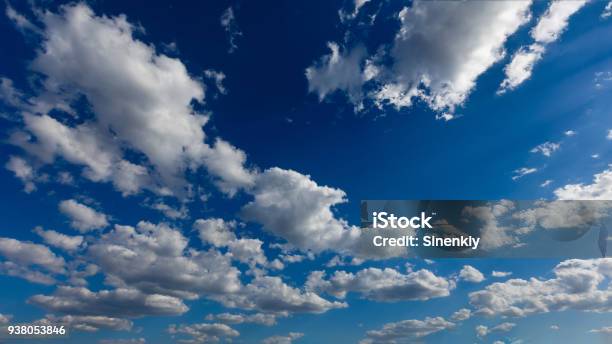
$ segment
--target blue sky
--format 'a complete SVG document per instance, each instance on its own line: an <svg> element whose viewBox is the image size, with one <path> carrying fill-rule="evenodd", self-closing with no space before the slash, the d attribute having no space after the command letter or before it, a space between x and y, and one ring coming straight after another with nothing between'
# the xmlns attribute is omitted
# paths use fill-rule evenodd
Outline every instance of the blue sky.
<svg viewBox="0 0 612 344"><path fill-rule="evenodd" d="M611 199L612 91L612 6L603 1L413 2L358 0L265 4L238 2L185 3L98 1L73 3L7 2L0 20L0 102L2 213L0 236L0 324L39 322L71 326L71 337L56 342L145 343L192 342L287 343L331 343L476 342L533 343L559 341L601 343L611 336L611 260L407 259L404 252L375 252L361 245L368 237L358 229L360 199Z"/></svg>

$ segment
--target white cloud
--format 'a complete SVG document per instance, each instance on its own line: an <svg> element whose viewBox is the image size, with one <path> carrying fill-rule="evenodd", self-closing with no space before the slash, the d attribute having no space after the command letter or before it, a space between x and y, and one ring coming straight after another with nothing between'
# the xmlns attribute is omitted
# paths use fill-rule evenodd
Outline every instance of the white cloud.
<svg viewBox="0 0 612 344"><path fill-rule="evenodd" d="M526 175L531 174L537 172L538 169L536 168L532 168L524 167L514 171L515 175L511 177L515 181L525 176Z"/></svg>
<svg viewBox="0 0 612 344"><path fill-rule="evenodd" d="M229 254L232 258L241 262L247 264L253 268L257 265L263 266L267 266L268 262L262 247L263 241L256 239L251 239L241 238L228 243L228 248ZM277 269L281 269L285 266L275 263L271 265Z"/></svg>
<svg viewBox="0 0 612 344"><path fill-rule="evenodd" d="M336 271L329 279L325 279L325 273L321 271L314 271L310 273L306 285L308 289L327 293L338 298L345 298L348 292L357 292L364 298L377 301L390 302L405 300L426 300L450 295L450 291L454 288L454 284L446 279L435 275L431 271L424 269L406 274L401 273L391 268L380 269L376 268L367 268L354 273L342 271Z"/></svg>
<svg viewBox="0 0 612 344"><path fill-rule="evenodd" d="M491 333L500 332L507 332L509 331L516 326L516 323L505 322L490 328L486 326L482 325L480 325L476 326L476 330L478 338L483 338L489 334Z"/></svg>
<svg viewBox="0 0 612 344"><path fill-rule="evenodd" d="M547 44L556 41L568 26L568 21L571 16L582 8L589 0L564 1L556 0L550 3L550 5L546 12L540 18L538 22L531 32L531 35L535 42Z"/></svg>
<svg viewBox="0 0 612 344"><path fill-rule="evenodd" d="M565 135L570 137L573 136L577 134L576 131L572 130L568 130L564 132L564 136Z"/></svg>
<svg viewBox="0 0 612 344"><path fill-rule="evenodd" d="M238 313L222 313L218 314L210 314L205 317L205 320L210 321L215 321L220 322L226 324L234 324L251 323L263 325L268 326L272 326L276 324L277 314L263 313L244 314Z"/></svg>
<svg viewBox="0 0 612 344"><path fill-rule="evenodd" d="M242 35L242 33L239 28L237 22L234 11L233 7L228 7L222 14L220 18L221 27L222 26L226 32L229 40L229 46L228 53L232 53L236 51L238 47L236 41L238 37Z"/></svg>
<svg viewBox="0 0 612 344"><path fill-rule="evenodd" d="M3 325L9 323L12 318L12 315L4 314L0 313L0 325Z"/></svg>
<svg viewBox="0 0 612 344"><path fill-rule="evenodd" d="M509 226L505 226L501 224L499 218L508 214L515 209L515 204L511 201L504 200L481 206L468 206L461 213L468 219L475 219L481 223L480 232L481 241L479 246L486 250L493 250L501 247L512 246L520 243L520 236L521 232Z"/></svg>
<svg viewBox="0 0 612 344"><path fill-rule="evenodd" d="M612 206L612 202L582 202L576 201L568 202L560 199L556 201L535 201L533 207L516 212L512 215L514 219L521 220L529 228L534 228L538 226L546 230L561 230L571 228L589 228L608 217Z"/></svg>
<svg viewBox="0 0 612 344"><path fill-rule="evenodd" d="M240 291L232 294L226 294L215 298L227 307L239 308L268 313L281 313L285 312L300 313L323 313L328 311L328 310L347 307L347 304L342 302L331 302L322 298L315 293L307 290L304 291L290 286L284 283L279 277L263 276L256 276L249 284L244 286Z"/></svg>
<svg viewBox="0 0 612 344"><path fill-rule="evenodd" d="M155 48L135 39L132 34L135 28L123 16L113 17L97 16L84 3L61 7L61 13L46 12L41 18L45 25L41 49L31 65L33 70L45 76L43 92L31 99L32 108L43 115L24 114L25 130L14 135L11 141L48 164L58 155L70 162L86 166L85 176L94 181L113 181L116 187L126 195L135 193L144 188L163 194L186 195L187 185L183 173L188 169L194 170L204 165L223 190L230 194L250 183L250 173L243 168L245 154L219 138L212 147L204 142L206 136L201 128L209 118L194 111L191 101L203 102L204 89L200 82L192 78L179 60L156 53ZM67 104L81 94L86 96L96 117L72 128L43 113L57 107L77 115ZM143 153L147 160L141 165L123 159L124 152L131 150Z"/></svg>
<svg viewBox="0 0 612 344"><path fill-rule="evenodd" d="M612 1L611 1L609 2L608 2L604 10L601 15L602 20L603 19L606 19L612 16Z"/></svg>
<svg viewBox="0 0 612 344"><path fill-rule="evenodd" d="M372 0L353 0L352 2L353 8L352 12L345 11L344 9L340 9L338 12L341 21L344 22L350 20L355 19L359 13L360 9L367 3L371 1Z"/></svg>
<svg viewBox="0 0 612 344"><path fill-rule="evenodd" d="M446 122L447 122L456 118L458 117L450 113L444 112L446 113L436 114L436 120L443 120Z"/></svg>
<svg viewBox="0 0 612 344"><path fill-rule="evenodd" d="M36 321L36 324L45 325L65 326L71 330L90 332L95 332L101 329L105 329L117 331L127 331L132 329L133 324L130 320L103 316L75 316L69 315L63 316L47 315L46 317L40 320Z"/></svg>
<svg viewBox="0 0 612 344"><path fill-rule="evenodd" d="M199 237L202 242L211 244L216 247L220 247L227 246L232 241L236 240L236 236L233 232L236 226L236 221L225 221L219 218L212 218L210 219L199 219L195 221L193 228L198 231Z"/></svg>
<svg viewBox="0 0 612 344"><path fill-rule="evenodd" d="M488 316L500 316L523 317L533 314L569 310L577 310L597 312L612 312L612 306L609 301L612 296L612 291L609 287L609 281L612 276L612 259L608 258L584 260L573 259L561 262L553 269L554 277L549 279L532 278L528 280L520 279L513 279L503 282L494 283L481 290L469 294L470 303L475 309L476 314Z"/></svg>
<svg viewBox="0 0 612 344"><path fill-rule="evenodd" d="M608 327L604 327L597 329L593 329L588 332L592 333L599 333L603 334L612 335L612 326L606 326Z"/></svg>
<svg viewBox="0 0 612 344"><path fill-rule="evenodd" d="M412 342L427 336L438 332L455 328L455 324L446 320L441 317L427 317L423 320L405 320L397 322L385 324L380 330L371 330L366 333L366 339L360 341L360 344L386 344L402 342Z"/></svg>
<svg viewBox="0 0 612 344"><path fill-rule="evenodd" d="M227 89L224 87L223 82L226 77L226 76L223 72L214 70L212 69L208 69L204 71L205 78L206 77L210 79L215 82L214 83L216 88L219 93L224 95L227 94Z"/></svg>
<svg viewBox="0 0 612 344"><path fill-rule="evenodd" d="M420 98L436 111L448 115L440 117L447 120L457 106L462 105L475 86L477 78L504 56L504 45L508 37L530 18L529 9L531 1L444 2L417 1L399 13L400 28L390 49L381 48L373 58L366 58L366 52L359 46L349 51L342 52L338 44L330 43L331 54L322 57L321 61L308 69L307 74L311 91L316 90L321 99L336 90L345 91L357 110L362 109L363 92L380 108L387 104L400 108L412 106L412 98ZM363 87L369 81L374 81L375 89L366 92ZM391 66L376 65L381 60L390 60Z"/></svg>
<svg viewBox="0 0 612 344"><path fill-rule="evenodd" d="M608 140L612 140L612 129L609 129L607 133L606 138Z"/></svg>
<svg viewBox="0 0 612 344"><path fill-rule="evenodd" d="M234 233L237 223L234 221L225 221L216 217L211 219L197 219L193 226L198 232L202 242L211 244L216 247L228 247L228 257L249 265L253 270L258 265L264 267L270 267L276 269L283 269L284 265L277 259L269 263L262 247L263 243L260 239L236 238Z"/></svg>
<svg viewBox="0 0 612 344"><path fill-rule="evenodd" d="M561 328L557 325L551 325L550 328L551 330L555 330L556 331L560 329Z"/></svg>
<svg viewBox="0 0 612 344"><path fill-rule="evenodd" d="M167 204L160 200L150 205L151 208L161 212L167 217L171 219L186 219L188 216L188 210L184 203L178 208L173 207Z"/></svg>
<svg viewBox="0 0 612 344"><path fill-rule="evenodd" d="M179 298L157 294L145 294L135 289L120 288L113 290L101 290L94 292L82 287L59 286L52 295L33 295L28 302L55 313L62 313L72 315L101 316L122 318L123 317L139 317L149 315L179 315L184 313L189 309Z"/></svg>
<svg viewBox="0 0 612 344"><path fill-rule="evenodd" d="M469 319L472 315L471 309L463 308L453 313L452 317L451 315L451 320L456 321L463 321Z"/></svg>
<svg viewBox="0 0 612 344"><path fill-rule="evenodd" d="M16 177L22 181L24 185L24 190L26 193L30 193L36 190L36 185L35 183L38 178L36 171L34 169L28 162L21 158L13 156L12 155L7 163L6 162L5 168L10 171L14 173L15 177Z"/></svg>
<svg viewBox="0 0 612 344"><path fill-rule="evenodd" d="M550 185L553 181L553 180L548 179L546 180L540 184L540 187L546 187Z"/></svg>
<svg viewBox="0 0 612 344"><path fill-rule="evenodd" d="M406 247L376 247L371 244L373 235L384 235L391 237L414 234L412 230L385 230L361 229L336 216L333 211L335 206L346 202L344 191L326 186L320 186L307 175L275 167L256 174L254 186L246 191L255 198L241 209L241 217L245 220L261 224L264 230L285 240L292 248L296 248L304 252L315 252L331 251L362 259L367 258L380 259L407 255Z"/></svg>
<svg viewBox="0 0 612 344"><path fill-rule="evenodd" d="M45 243L51 246L59 248L69 252L74 251L80 248L84 241L83 236L71 236L64 234L58 232L53 230L45 230L40 227L36 227L33 231L37 234L42 238Z"/></svg>
<svg viewBox="0 0 612 344"><path fill-rule="evenodd" d="M240 272L231 265L230 257L222 254L213 249L206 251L198 251L188 248L188 240L177 230L164 224L155 225L147 222L140 222L136 227L116 225L113 230L103 235L89 246L87 254L108 276L114 286L135 288L147 293L163 294L183 298L194 299L204 295L230 293L238 291L241 285L239 278Z"/></svg>
<svg viewBox="0 0 612 344"><path fill-rule="evenodd" d="M607 169L594 175L594 181L590 184L585 184L581 183L577 184L569 184L555 190L554 193L558 199L575 200L590 200L595 199L608 200L612 199L612 168Z"/></svg>
<svg viewBox="0 0 612 344"><path fill-rule="evenodd" d="M299 339L303 337L304 335L303 333L295 332L290 332L288 335L284 336L273 336L266 338L262 340L262 344L292 344L293 342L294 341Z"/></svg>
<svg viewBox="0 0 612 344"><path fill-rule="evenodd" d="M308 175L303 175L294 171L277 168L271 168L258 175L253 190L248 191L254 196L254 200L245 205L242 209L242 215L246 220L258 222L263 225L264 229L286 240L297 248L319 252L329 249L340 250L353 244L360 234L357 228L349 225L345 220L335 218L331 208L346 201L344 191L330 187L317 185Z"/></svg>
<svg viewBox="0 0 612 344"><path fill-rule="evenodd" d="M4 77L0 77L0 98L4 103L13 107L21 107L23 104L23 100L22 102L23 95L21 92L14 88L12 80Z"/></svg>
<svg viewBox="0 0 612 344"><path fill-rule="evenodd" d="M543 46L537 44L533 44L527 47L521 47L513 56L512 61L505 66L504 70L506 77L502 82L498 91L498 94L502 94L517 87L531 77L534 65L541 59L545 51Z"/></svg>
<svg viewBox="0 0 612 344"><path fill-rule="evenodd" d="M6 261L0 262L0 273L7 267L6 263L13 263L24 267L35 266L40 267L49 272L61 274L65 272L65 262L63 258L55 254L47 247L43 245L20 241L9 238L0 238L0 256L4 257Z"/></svg>
<svg viewBox="0 0 612 344"><path fill-rule="evenodd" d="M513 274L511 273L513 272L508 272L492 270L491 275L492 277L501 278L507 277Z"/></svg>
<svg viewBox="0 0 612 344"><path fill-rule="evenodd" d="M93 230L103 228L109 225L107 216L104 214L97 211L92 208L71 199L60 202L59 209L63 214L70 218L72 227L83 233Z"/></svg>
<svg viewBox="0 0 612 344"><path fill-rule="evenodd" d="M433 109L439 111L447 109L452 112L456 106L461 105L475 86L478 77L504 56L504 44L507 38L529 19L529 7L532 1L455 2L445 3L426 1L415 1L412 6L401 11L399 15L401 26L395 40L391 55L395 61L391 71L395 77L394 84L400 85L406 94L414 94L414 90L424 85L426 91L418 95L428 102Z"/></svg>
<svg viewBox="0 0 612 344"><path fill-rule="evenodd" d="M143 338L132 338L130 339L103 339L98 342L100 344L145 344L146 340Z"/></svg>
<svg viewBox="0 0 612 344"><path fill-rule="evenodd" d="M505 68L506 78L501 84L498 92L501 93L514 89L531 77L534 66L542 57L545 51L545 47L558 39L568 26L569 18L586 4L589 0L579 0L571 1L555 0L550 3L548 10L539 18L537 25L531 31L531 36L534 42L527 47L520 47L513 57L511 61Z"/></svg>
<svg viewBox="0 0 612 344"><path fill-rule="evenodd" d="M16 27L22 31L27 31L38 32L40 29L30 22L25 16L18 12L11 6L7 2L5 14L11 20Z"/></svg>
<svg viewBox="0 0 612 344"><path fill-rule="evenodd" d="M362 94L361 89L363 82L367 81L366 74L362 75L362 64L367 52L363 47L358 47L349 51L345 48L342 52L339 44L332 42L328 42L328 46L331 52L327 55L322 56L318 62L306 69L306 75L309 85L309 92L316 92L321 101L328 95L337 90L345 90L351 101L356 107L360 106Z"/></svg>
<svg viewBox="0 0 612 344"><path fill-rule="evenodd" d="M460 280L461 280L474 283L479 283L485 280L485 278L483 274L478 270L472 266L468 265L464 265L460 272L459 271L459 276Z"/></svg>
<svg viewBox="0 0 612 344"><path fill-rule="evenodd" d="M174 336L179 335L185 335L192 338L187 343L213 343L218 342L222 339L229 341L234 337L240 336L240 333L234 329L224 324L216 323L199 323L201 324L181 325L170 325L167 332Z"/></svg>
<svg viewBox="0 0 612 344"><path fill-rule="evenodd" d="M540 144L532 149L530 152L533 153L541 153L544 157L549 157L556 151L560 148L560 143L546 142L541 144Z"/></svg>

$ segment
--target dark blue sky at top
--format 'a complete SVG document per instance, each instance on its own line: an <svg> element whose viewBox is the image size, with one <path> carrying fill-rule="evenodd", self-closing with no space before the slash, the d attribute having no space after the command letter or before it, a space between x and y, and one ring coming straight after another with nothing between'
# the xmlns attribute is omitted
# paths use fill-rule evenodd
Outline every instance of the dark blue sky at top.
<svg viewBox="0 0 612 344"><path fill-rule="evenodd" d="M515 49L528 41L528 31L546 3L536 3L533 21L508 40L506 57L478 78L477 85L464 105L455 112L462 117L448 122L436 120L435 115L424 103L399 111L389 108L355 113L343 94L336 94L322 102L309 92L304 70L328 51L327 41L344 42L349 46L364 43L372 55L380 45L390 44L399 24L391 19L404 4L385 2L373 29L354 22L349 29L337 19L343 1L290 1L268 2L182 1L170 5L160 1L89 1L96 14L115 15L126 14L130 22L142 25L145 31L136 37L155 46L158 52L181 59L192 76L201 78L205 69L224 71L227 95L217 94L209 82L204 109L213 115L205 130L209 135L222 137L247 153L249 163L262 168L277 166L310 175L318 184L344 189L349 201L336 210L353 224L358 222L358 202L362 199L519 199L553 198L552 190L569 183L588 182L610 162L609 142L604 141L607 129L612 127L610 86L598 91L593 84L594 72L612 69L612 22L598 20L605 2L588 5L571 19L570 29L548 51L536 66L532 77L516 90L500 96L494 94L503 77L503 67ZM22 192L23 185L7 170L0 169L0 217L4 219L0 235L34 241L31 229L38 224L48 228L66 227L66 220L57 213L57 201L78 195L94 198L118 223L133 224L143 219L162 219L156 211L132 205L147 196L125 199L108 185L80 180L79 188L41 185L38 192L28 195ZM327 339L362 338L365 330L379 327L385 322L447 314L465 305L465 294L478 287L460 286L456 292L461 298L431 300L425 305L418 303L378 304L350 297L351 309L319 315L297 315L281 321L276 329L252 325L241 326L242 337L260 338L272 334L283 334L295 328L306 333L303 343L317 343L323 332ZM16 87L28 91L28 64L35 55L36 38L20 34L5 16L0 16L0 74L13 80ZM54 289L0 275L0 309L27 320L39 317L45 312L23 303L31 294L42 292L49 293ZM248 197L242 194L231 200L213 190L209 204L190 204L192 219L208 215L232 218ZM484 271L510 269L518 276L549 272L556 262L515 262L490 260L471 263ZM152 317L135 322L148 330L183 321L201 321L204 315L221 307L204 301L191 304L188 315L168 320ZM233 6L241 36L236 38L237 50L228 55L228 38L218 19L229 6ZM562 151L549 159L528 152L544 141L563 141ZM299 285L308 273L326 259L305 263L302 271L282 271ZM585 320L570 312L558 315L553 322L579 325ZM553 323L545 314L521 324L523 333L530 333L530 326ZM539 167L539 171L513 182L513 171L524 166ZM451 273L466 262L449 260L436 268L441 273ZM4 141L16 123L0 117L0 132ZM2 143L2 166L9 155L21 152L16 148ZM23 13L32 13L26 2L11 4ZM175 42L178 51L164 51L164 44ZM570 139L562 132L572 129L580 133ZM547 178L555 181L548 189L539 187ZM367 4L363 10L376 12L377 4ZM472 334L473 325L454 334ZM605 317L594 317L595 321L607 326ZM449 341L448 333L431 337ZM354 326L371 320L364 329ZM389 261L388 266L403 265L398 261ZM259 231L256 227L248 226L246 231ZM44 6L55 11L56 3ZM597 153L602 157L596 160L589 156ZM352 34L344 41L347 28ZM148 343L164 343L151 338ZM80 169L71 167L76 176Z"/></svg>

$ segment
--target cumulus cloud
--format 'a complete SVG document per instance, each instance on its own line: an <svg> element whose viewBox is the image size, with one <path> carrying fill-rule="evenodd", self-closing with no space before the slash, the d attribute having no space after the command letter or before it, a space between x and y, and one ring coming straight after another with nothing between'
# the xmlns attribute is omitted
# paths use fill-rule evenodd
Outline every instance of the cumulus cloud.
<svg viewBox="0 0 612 344"><path fill-rule="evenodd" d="M521 220L527 227L532 229L537 226L546 230L585 228L590 228L609 216L612 208L612 202L587 202L558 200L556 201L536 201L531 208L519 211L513 214L513 218Z"/></svg>
<svg viewBox="0 0 612 344"><path fill-rule="evenodd" d="M472 266L468 265L464 265L460 272L459 271L459 276L460 280L461 280L474 283L479 283L485 280L485 278L483 274L478 270Z"/></svg>
<svg viewBox="0 0 612 344"><path fill-rule="evenodd" d="M199 236L202 242L211 244L216 247L220 247L227 246L232 241L236 240L236 236L233 232L236 226L236 221L228 221L218 218L212 218L210 219L199 219L195 221L193 228L198 231Z"/></svg>
<svg viewBox="0 0 612 344"><path fill-rule="evenodd" d="M49 164L58 156L76 164L85 166L84 175L94 181L111 181L125 195L136 193L144 188L163 194L185 195L188 189L182 173L186 170L205 166L225 192L231 193L250 183L250 173L243 168L245 154L223 140L217 139L212 146L204 142L206 137L202 128L208 118L192 109L192 101L203 102L204 90L200 82L192 78L179 60L157 53L154 47L133 38L134 28L123 15L115 17L97 16L84 4L62 6L60 13L45 12L41 19L46 27L42 35L42 46L31 65L33 70L45 76L43 91L31 100L34 106L25 110L43 114L24 113L25 129L13 135L12 142ZM66 104L79 95L84 95L91 105L95 118L74 126L68 126L45 114L53 108L75 112ZM124 159L125 151L141 152L147 161L132 162ZM47 98L60 99L55 103L48 105Z"/></svg>
<svg viewBox="0 0 612 344"><path fill-rule="evenodd" d="M534 44L527 47L521 47L514 55L510 63L505 66L504 70L506 77L502 82L498 91L498 94L502 94L507 91L515 88L531 77L534 65L541 59L545 51L544 47L540 45Z"/></svg>
<svg viewBox="0 0 612 344"><path fill-rule="evenodd" d="M476 314L488 316L499 316L522 317L533 314L569 310L577 310L595 312L612 312L612 307L609 301L612 296L612 290L609 286L609 281L612 276L612 259L608 258L585 260L574 259L561 262L553 269L554 277L549 279L532 278L528 280L520 279L513 279L503 282L494 283L481 290L469 294L470 303L474 308Z"/></svg>
<svg viewBox="0 0 612 344"><path fill-rule="evenodd" d="M256 276L252 281L236 293L223 295L215 298L228 307L239 308L268 313L282 313L286 312L297 313L323 313L329 310L348 307L345 302L331 302L308 290L302 290L290 286L284 283L281 278L269 276Z"/></svg>
<svg viewBox="0 0 612 344"><path fill-rule="evenodd" d="M501 278L507 277L513 274L511 273L513 272L508 272L492 270L491 275L492 277Z"/></svg>
<svg viewBox="0 0 612 344"><path fill-rule="evenodd" d="M577 200L607 200L612 199L612 168L607 169L594 175L593 183L589 184L585 184L581 183L577 184L569 184L555 190L554 193L558 199Z"/></svg>
<svg viewBox="0 0 612 344"><path fill-rule="evenodd" d="M119 318L128 317L139 317L149 315L179 315L184 313L189 309L179 298L157 294L146 294L134 289L119 288L112 290L101 290L94 292L82 287L59 286L52 295L34 295L27 302L41 307L53 313L61 313L70 315L115 317Z"/></svg>
<svg viewBox="0 0 612 344"><path fill-rule="evenodd" d="M399 13L400 27L390 48L379 50L378 55L367 59L361 47L341 53L338 45L330 45L332 53L324 57L307 71L311 91L316 89L321 99L335 90L345 91L358 110L364 93L379 107L389 104L398 108L411 107L413 98L424 100L434 111L448 114L439 118L450 119L456 107L462 105L475 86L477 78L504 56L504 45L508 37L530 18L529 8L532 1L455 2L443 3L428 1L416 1ZM359 91L371 79L374 83L373 89ZM390 61L390 65L379 64L380 59Z"/></svg>
<svg viewBox="0 0 612 344"><path fill-rule="evenodd" d="M70 252L74 251L80 248L84 241L83 236L71 236L64 234L58 232L53 230L45 230L40 227L36 227L33 231L37 234L42 238L45 243L51 246L59 248L64 250Z"/></svg>
<svg viewBox="0 0 612 344"><path fill-rule="evenodd" d="M318 62L306 69L306 75L309 85L309 92L316 92L321 100L330 94L337 90L345 90L352 102L359 108L362 95L361 88L363 82L367 81L368 74L362 73L362 65L367 53L364 47L358 47L348 51L345 48L342 52L339 44L330 41L327 46L330 50L330 54L322 56Z"/></svg>
<svg viewBox="0 0 612 344"><path fill-rule="evenodd" d="M247 220L261 223L264 229L286 240L297 248L319 252L329 249L340 250L352 244L359 235L359 230L341 219L337 219L333 213L331 207L346 202L344 191L326 186L320 186L306 175L290 170L285 170L278 168L270 168L257 176L255 187L249 192L254 196L254 200L245 205L242 209L242 216Z"/></svg>
<svg viewBox="0 0 612 344"><path fill-rule="evenodd" d="M285 268L280 260L276 259L269 263L262 246L264 242L258 239L238 238L234 235L234 230L237 224L236 221L227 221L217 218L210 219L197 219L193 226L198 232L202 242L211 244L215 247L228 247L228 257L249 265L254 273L255 266L268 267L279 269Z"/></svg>
<svg viewBox="0 0 612 344"><path fill-rule="evenodd" d="M32 166L25 160L19 157L11 156L5 166L6 169L14 173L15 177L22 181L24 185L24 190L26 193L30 193L36 190L36 186L35 182L39 179L36 172Z"/></svg>
<svg viewBox="0 0 612 344"><path fill-rule="evenodd" d="M222 323L231 325L234 324L251 323L269 326L275 325L278 314L262 313L245 314L239 313L221 313L217 314L210 314L205 317L205 320L210 321L216 321Z"/></svg>
<svg viewBox="0 0 612 344"><path fill-rule="evenodd" d="M454 288L454 284L446 279L438 276L425 269L404 274L390 268L381 269L375 268L368 268L359 271L355 274L343 271L337 271L326 280L324 271L314 271L310 273L306 285L308 289L327 293L338 298L344 298L348 292L357 292L363 297L371 300L389 302L404 300L426 300L450 295L450 291Z"/></svg>
<svg viewBox="0 0 612 344"><path fill-rule="evenodd" d="M452 317L451 315L451 320L456 321L463 321L469 319L472 315L471 309L463 308L453 313Z"/></svg>
<svg viewBox="0 0 612 344"><path fill-rule="evenodd" d="M530 152L533 153L541 153L544 157L549 157L556 151L560 148L560 144L558 143L549 142L545 142L541 144L540 144L532 149Z"/></svg>
<svg viewBox="0 0 612 344"><path fill-rule="evenodd" d="M530 1L494 2L463 2L443 3L427 1L417 1L409 8L404 8L399 15L401 26L395 40L391 55L395 59L392 71L396 76L396 84L400 84L408 95L414 94L413 90L424 84L428 92L420 95L435 110L449 109L452 113L455 106L462 104L474 87L478 77L504 56L504 44L507 38L529 19L529 11Z"/></svg>
<svg viewBox="0 0 612 344"><path fill-rule="evenodd" d="M72 330L90 332L94 332L103 329L118 331L127 331L132 329L133 325L132 321L125 319L115 318L104 316L75 316L69 315L63 316L47 315L46 317L40 320L36 321L37 324L44 325L64 326Z"/></svg>
<svg viewBox="0 0 612 344"><path fill-rule="evenodd" d="M385 324L380 330L371 330L366 333L366 338L359 342L361 344L388 344L400 342L407 342L416 341L427 336L438 332L455 328L455 324L446 320L441 317L427 317L423 320L417 320L413 319Z"/></svg>
<svg viewBox="0 0 612 344"><path fill-rule="evenodd" d="M414 234L414 230L375 230L371 228L359 228L334 215L334 207L346 202L345 192L340 189L319 185L308 176L294 171L274 167L257 174L254 179L254 186L246 191L255 198L241 209L241 217L245 220L261 224L264 230L287 241L290 246L305 252L319 253L325 251L331 251L360 259L370 258L381 259L407 255L406 249L401 247L376 247L371 244L373 235L383 235L391 237Z"/></svg>
<svg viewBox="0 0 612 344"><path fill-rule="evenodd" d="M241 334L234 329L224 324L218 323L199 323L201 324L181 325L170 325L167 332L174 336L181 335L185 335L191 338L189 342L194 343L204 343L217 342L222 339L231 340L231 338L239 336Z"/></svg>
<svg viewBox="0 0 612 344"><path fill-rule="evenodd" d="M235 292L240 288L239 270L232 266L230 258L213 249L206 251L198 251L188 248L188 240L177 230L165 224L156 225L148 222L141 222L135 227L118 225L111 231L103 235L89 246L87 256L108 275L110 282L119 287L135 288L147 293L155 293L183 298L194 299L202 295Z"/></svg>
<svg viewBox="0 0 612 344"><path fill-rule="evenodd" d="M260 343L264 344L291 344L296 340L301 339L304 335L305 334L298 332L290 332L285 336L281 336L279 335L266 338Z"/></svg>
<svg viewBox="0 0 612 344"><path fill-rule="evenodd" d="M516 326L516 323L505 322L490 328L486 326L482 325L478 325L476 328L476 333L479 338L483 338L487 336L488 334L498 332L507 332L509 331Z"/></svg>
<svg viewBox="0 0 612 344"><path fill-rule="evenodd" d="M576 131L572 130L568 130L564 132L564 135L571 137L571 136L575 136L577 134Z"/></svg>
<svg viewBox="0 0 612 344"><path fill-rule="evenodd" d="M3 259L0 262L0 273L6 274L12 276L23 278L31 282L45 284L52 284L56 282L49 274L64 274L66 263L62 257L55 254L47 247L43 245L20 241L9 238L0 238L0 255Z"/></svg>
<svg viewBox="0 0 612 344"><path fill-rule="evenodd" d="M9 79L4 77L0 77L0 99L7 105L14 107L21 107L23 104L23 100L24 95L18 90L13 86L13 82Z"/></svg>
<svg viewBox="0 0 612 344"><path fill-rule="evenodd" d="M562 0L555 0L550 3L548 10L539 18L537 25L531 31L531 36L534 42L527 47L523 46L515 53L511 61L505 68L506 78L501 84L498 92L501 93L514 89L531 77L534 66L542 57L545 51L545 47L549 44L557 40L566 29L571 16L582 8L589 0L564 1Z"/></svg>
<svg viewBox="0 0 612 344"><path fill-rule="evenodd" d="M481 224L479 229L481 240L480 246L485 250L491 250L503 247L516 245L520 243L520 235L526 233L519 228L503 225L500 220L502 216L506 216L512 213L516 206L512 201L503 200L501 201L481 206L469 206L462 210L462 214L469 220L476 220Z"/></svg>
<svg viewBox="0 0 612 344"><path fill-rule="evenodd" d="M78 202L73 199L61 201L58 208L63 214L70 218L72 227L83 233L97 229L105 228L109 225L107 216L104 214L97 211L90 207Z"/></svg>

